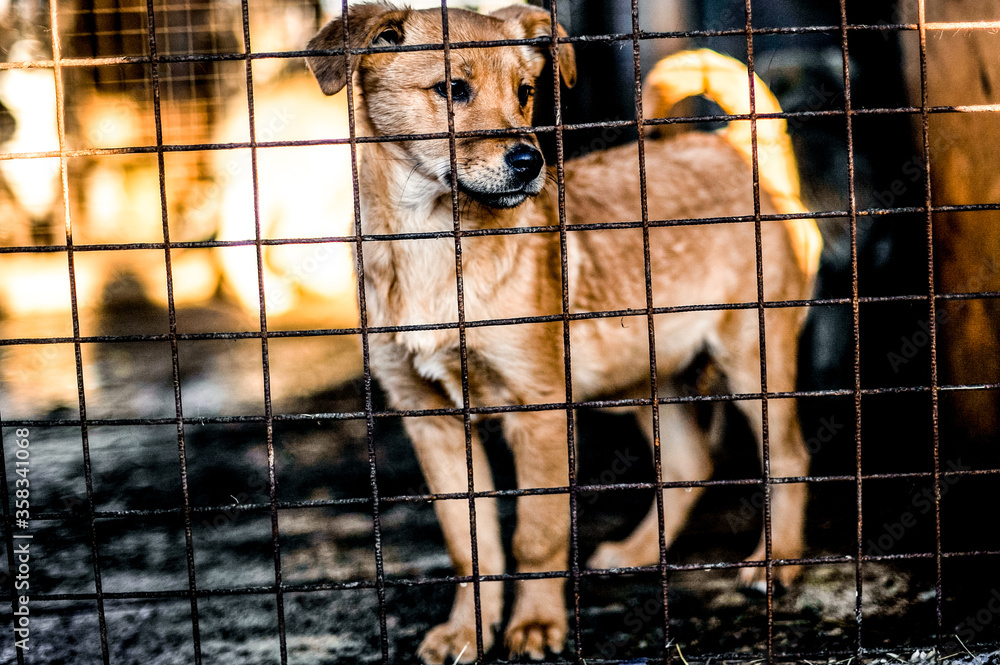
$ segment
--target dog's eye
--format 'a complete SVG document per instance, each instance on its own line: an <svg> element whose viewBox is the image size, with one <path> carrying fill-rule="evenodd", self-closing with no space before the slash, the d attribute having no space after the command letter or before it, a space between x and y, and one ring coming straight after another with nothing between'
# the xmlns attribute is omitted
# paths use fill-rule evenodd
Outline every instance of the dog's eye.
<svg viewBox="0 0 1000 665"><path fill-rule="evenodd" d="M453 102L468 102L471 97L471 90L467 82L459 79L451 82L451 93ZM444 80L434 85L433 89L437 94L443 98L447 98L446 83Z"/></svg>
<svg viewBox="0 0 1000 665"><path fill-rule="evenodd" d="M521 106L525 106L528 102L530 98L534 96L534 90L533 86L526 84L522 84L518 90L518 96L519 102Z"/></svg>
<svg viewBox="0 0 1000 665"><path fill-rule="evenodd" d="M394 27L388 27L378 34L378 35L372 42L372 46L378 46L386 44L391 45L397 45L401 43L402 37L399 30Z"/></svg>

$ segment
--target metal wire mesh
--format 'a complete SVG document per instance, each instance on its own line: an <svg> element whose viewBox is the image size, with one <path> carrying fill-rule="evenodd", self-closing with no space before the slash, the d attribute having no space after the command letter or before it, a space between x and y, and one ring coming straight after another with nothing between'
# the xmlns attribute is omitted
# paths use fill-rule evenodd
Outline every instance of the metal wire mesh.
<svg viewBox="0 0 1000 665"><path fill-rule="evenodd" d="M497 42L449 43L447 11L442 11L443 45L351 48L346 0L343 4L345 44L327 55L348 54L348 81L357 56L370 53L439 49L445 53L446 80L450 80L451 54L457 50L523 43L557 50L568 44L614 43L633 52L635 119L566 124L562 116L558 66L551 72L556 120L533 131L555 138L559 225L463 230L457 188L452 186L453 231L380 235L363 231L358 191L357 148L366 143L448 139L453 183L457 179L456 140L476 136L505 136L517 130L455 131L453 100L448 92L448 131L423 135L359 136L355 133L353 91L348 85L349 137L317 137L306 140L260 140L254 115L255 63L300 59L309 51L255 51L249 2L242 0L236 13L238 32L222 40L209 25L224 9L216 3L91 3L76 17L51 2L47 17L51 32L51 58L1 63L0 70L49 69L54 76L59 149L1 153L0 160L59 159L63 229L49 243L0 246L0 255L55 253L67 257L73 334L5 338L0 346L73 345L78 412L69 418L3 418L3 428L72 428L80 431L94 584L93 593L44 593L36 601L95 601L103 663L111 662L106 601L180 599L190 601L194 662L202 663L199 600L218 596L266 595L275 597L280 663L289 663L284 598L288 593L367 589L377 593L381 662L390 663L387 588L472 582L476 592L476 655L485 659L479 591L482 582L562 577L570 581L574 635L572 653L557 662L617 663L583 653L581 580L608 575L651 573L660 577L663 629L660 656L647 662L673 662L669 585L675 571L735 569L755 565L766 568L766 638L764 650L752 656L772 662L808 656L779 651L774 642L774 566L843 563L856 567L855 648L822 654L862 657L875 652L863 645L863 564L876 561L923 560L934 562L937 635L944 634L942 568L946 560L1000 555L990 550L947 551L942 546L941 480L999 474L999 469L948 470L942 465L938 411L940 394L1000 389L1000 383L945 385L938 376L936 310L942 302L997 298L1000 291L940 293L936 287L932 220L937 213L999 210L1000 204L939 205L932 198L929 118L937 114L995 113L996 106L929 106L926 85L926 43L930 34L958 27L926 22L922 9L917 24L850 24L845 0L839 1L840 25L787 28L754 28L752 1L745 2L745 28L651 33L640 29L638 0L631 0L632 32L564 37L553 34L542 38ZM764 297L761 225L805 216L761 213L755 123L772 118L795 120L838 118L844 120L847 146L847 207L808 215L810 219L849 219L851 296L775 302ZM754 74L754 40L764 35L839 35L844 87L844 108L757 115L752 90L750 114L647 118L642 107L640 43L657 39L745 37L748 69ZM763 408L763 474L759 477L664 483L662 477L658 409L653 409L655 482L586 484L577 476L575 409L724 402L759 399ZM265 432L268 501L241 504L236 510L270 516L273 583L217 589L197 583L192 521L231 507L193 505L189 488L187 427L207 424L260 424ZM749 120L754 138L753 215L712 219L651 220L645 203L645 134L664 125ZM655 316L705 310L756 310L759 330L760 392L738 394L662 396L658 390ZM267 238L259 215L258 151L279 147L349 145L354 193L353 235ZM674 225L751 223L755 226L757 301L657 307L653 306L649 230ZM556 315L484 320L467 320L464 302L462 239L516 234L559 234L562 312ZM356 249L360 322L358 326L301 330L271 330L266 312L265 247L351 243ZM458 321L419 325L369 326L366 313L365 248L374 242L453 238L458 299ZM471 406L466 335L471 328L561 322L566 379L564 400L540 404ZM763 562L672 563L663 544L663 488L762 486L766 555ZM155 155L162 239L144 242L75 242L70 176L72 160L113 155ZM476 491L472 468L473 417L545 410L566 411L570 472L565 487ZM254 237L241 240L206 238L178 240L167 202L171 186L166 161L173 152L198 156L235 148L249 150L253 187ZM82 335L76 265L82 254L131 251L162 251L166 272L167 333ZM479 574L476 531L476 499L568 494L571 514L570 567L563 572ZM362 420L367 432L369 496L283 502L276 491L275 423ZM767 382L765 312L776 307L847 307L852 311L853 387L770 392ZM95 502L90 436L95 427L175 427L182 503L149 510L100 510ZM642 216L630 222L566 224L564 135L572 131L622 128L638 131ZM430 330L459 331L463 405L443 409L387 410L376 408L368 355L370 335ZM276 413L272 403L269 346L274 339L358 335L363 351L364 409L350 412ZM283 581L279 511L351 505L370 510L374 533L375 578L323 583L290 583ZM238 332L181 332L178 327L172 260L177 250L227 249L247 246L255 252L259 315L258 329ZM450 494L416 492L394 495L379 488L374 426L378 420L444 415L462 418L466 440L469 491ZM472 537L473 575L410 579L387 576L383 559L381 513L385 505L467 499ZM852 398L855 423L855 473L773 478L769 466L768 403L775 399ZM94 344L166 343L170 347L174 415L154 418L89 418L84 348ZM771 552L770 492L773 485L846 483L856 488L856 548L851 554L776 561ZM650 394L644 398L575 401L571 381L570 322L598 318L645 320L649 342ZM584 569L580 564L578 509L581 493L654 489L660 524L660 561L654 566L613 571ZM103 588L98 522L172 516L182 519L187 573L187 588L146 592L109 592ZM570 312L567 234L606 229L640 229L643 237L646 302L644 309ZM858 208L852 123L860 117L917 117L922 131L924 204L918 206ZM259 340L263 385L263 414L194 417L181 392L180 343L206 340ZM889 303L924 303L929 309L930 380L924 385L862 386L860 308ZM858 289L858 218L884 218L905 213L920 214L927 220L927 292L864 297ZM867 473L862 469L862 397L926 393L932 408L933 467L931 471ZM905 31L920 35L921 106L857 109L852 102L850 38L854 34ZM877 555L865 552L863 490L866 482L889 479L930 480L934 487L935 548L928 552ZM68 83L83 71L98 91L115 71L114 85L142 85L149 96L153 131L138 144L119 147L73 144L67 127ZM233 92L235 80L247 100L247 141L216 143L208 130L222 100ZM12 501L3 504L8 570L14 570ZM33 520L60 521L75 517L70 511L34 514ZM967 30L996 30L997 22L981 21L961 25ZM7 466L3 467L1 492L10 497ZM0 460L7 460L11 442L0 439ZM556 3L547 3L554 27L559 21ZM183 140L166 140L168 131Z"/></svg>

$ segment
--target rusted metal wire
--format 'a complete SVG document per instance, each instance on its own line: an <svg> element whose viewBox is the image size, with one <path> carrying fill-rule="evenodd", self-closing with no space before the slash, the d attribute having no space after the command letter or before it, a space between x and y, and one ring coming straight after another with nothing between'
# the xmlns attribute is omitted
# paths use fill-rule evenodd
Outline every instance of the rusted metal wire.
<svg viewBox="0 0 1000 665"><path fill-rule="evenodd" d="M927 110L928 104L927 35L928 25L926 21L924 0L917 0L918 12L920 74L921 120L925 198L926 217L927 277L929 316L930 390L933 457L935 546L935 601L937 640L939 649L942 640L943 616L943 600L942 577L943 563L941 517L941 468L940 445L939 401L937 331L936 311L937 307L934 258L934 228L931 210L933 194L931 176L929 115Z"/></svg>
<svg viewBox="0 0 1000 665"><path fill-rule="evenodd" d="M631 9L634 100L638 138L637 150L640 185L640 201L643 247L643 263L649 357L652 430L652 442L654 467L657 484L663 485L663 471L659 404L657 402L659 395L655 334L650 241L650 225L646 181L645 144L645 129L642 99L642 74L639 42L640 38L638 0L632 0ZM668 653L671 642L669 616L667 553L665 539L665 520L663 491L656 491L654 499L658 518L659 564L661 583L661 598L663 610L663 650Z"/></svg>
<svg viewBox="0 0 1000 665"><path fill-rule="evenodd" d="M91 58L74 57L61 60L61 67L78 67L133 64L206 62L263 59L300 58L315 54L342 55L348 50L342 49L267 51L248 53L179 54L147 56L126 56ZM637 31L641 40L701 37L743 36L749 33L756 36L838 33L844 28L837 26L767 27L677 31ZM510 45L533 45L548 47L554 38L558 43L574 43L632 41L635 32L548 38L550 37L474 42L451 42L449 48L487 48ZM924 29L931 31L966 30L996 31L1000 25L997 21L926 23ZM382 46L348 49L355 54L386 53L443 50L444 44ZM848 31L900 32L920 30L920 24L895 23L847 24ZM55 60L40 60L29 62L0 62L0 70L22 68L52 68Z"/></svg>
<svg viewBox="0 0 1000 665"><path fill-rule="evenodd" d="M774 581L773 576L770 453L769 433L765 318L761 208L760 197L761 192L757 136L756 93L754 59L754 45L752 27L752 0L745 0L747 64L748 76L752 158L751 162L752 174L754 217L755 255L759 358L759 367L761 390L761 445L762 481L764 494L763 509L765 554L764 561L766 574L765 581L767 630L766 635L766 656L769 662L773 659L774 623Z"/></svg>
<svg viewBox="0 0 1000 665"><path fill-rule="evenodd" d="M68 158L109 155L138 154L155 154L159 152L185 152L278 147L301 147L327 145L348 145L353 141L358 144L440 139L449 139L451 135L445 132L410 134L391 134L375 136L320 138L308 140L262 141L252 144L248 142L204 143L177 143L161 145L102 148L68 149L60 151L0 152L0 160L57 158L64 156ZM918 107L901 106L852 109L849 113L838 109L757 114L756 119L802 119L847 116L921 115L925 110ZM644 119L641 124L648 127L675 124L689 124L707 122L727 122L735 120L750 120L751 116L747 114L727 115L699 115ZM1000 113L1000 104L980 105L941 105L928 107L926 111L932 114L949 113ZM598 122L568 123L561 125L562 131L571 131L636 127L636 120L607 120ZM517 129L485 129L481 130L457 131L454 137L463 138L519 135ZM533 128L535 134L555 133L558 128L554 125L540 125ZM889 212L911 212L904 208L887 208Z"/></svg>
<svg viewBox="0 0 1000 665"><path fill-rule="evenodd" d="M941 392L1000 389L1000 383L949 385L939 383L935 311L939 302L1000 297L1000 291L938 294L934 285L933 217L935 213L998 210L1000 204L934 205L931 188L929 118L936 113L1000 113L1000 105L928 106L926 46L928 32L954 29L997 30L997 21L927 24L920 0L918 24L849 24L845 0L840 0L840 25L753 29L751 0L745 2L745 26L736 29L651 32L639 29L638 0L631 0L632 32L558 37L556 3L545 2L552 19L551 34L540 38L469 43L449 41L448 14L442 1L443 44L350 48L347 0L342 0L344 47L318 52L346 56L348 81L361 54L442 50L448 81L453 50L527 44L551 50L555 121L533 131L555 135L558 225L462 230L459 211L456 142L459 138L519 135L523 130L456 131L451 87L446 85L447 132L370 137L356 135L353 88L347 85L349 136L290 141L256 140L252 61L316 55L312 51L253 52L247 0L241 0L243 52L199 55L160 55L153 0L146 0L149 55L62 59L56 3L50 5L52 60L0 63L0 70L51 68L55 81L60 149L27 153L0 153L0 160L60 158L65 230L62 245L0 247L0 253L66 253L71 293L72 336L2 339L0 348L36 344L73 344L79 417L58 419L1 419L4 427L77 428L81 431L86 500L83 515L66 510L38 513L32 519L43 521L87 520L94 575L94 592L34 594L35 601L96 601L102 661L111 662L105 604L106 600L183 599L190 601L194 663L202 662L198 599L259 594L275 596L280 663L288 663L284 595L291 592L372 589L377 594L381 663L390 663L386 589L472 583L475 592L476 656L481 662L485 656L480 587L485 582L564 578L572 585L573 662L582 662L580 583L591 576L643 573L659 575L662 604L664 657L644 659L649 663L672 662L668 594L671 572L763 568L766 575L766 661L775 662L813 655L779 652L774 643L774 565L855 565L855 648L824 653L862 658L886 652L863 644L863 567L870 562L919 560L934 561L936 623L939 640L944 627L942 570L945 560L1000 555L992 550L942 551L941 483L943 479L1000 476L1000 469L946 470L941 466L938 406ZM670 124L735 120L751 122L754 214L736 217L657 220L649 218L646 195L645 134L647 129ZM738 309L757 310L761 391L739 394L663 396L658 395L654 316L671 313ZM354 235L309 238L262 238L257 168L258 151L276 147L349 145L352 157ZM750 86L750 113L742 115L714 115L645 119L641 91L640 43L643 39L745 36ZM366 234L362 229L357 158L359 144L448 139L454 228L450 231L397 234ZM755 127L760 119L845 118L848 192L847 209L795 215L762 214ZM757 299L752 302L653 307L649 229L673 226L754 223ZM464 238L525 233L559 233L562 288L560 314L502 319L468 320L465 313L462 250ZM355 249L361 321L357 327L271 332L265 311L263 247L314 243L352 243ZM154 153L157 158L163 242L74 244L67 162L75 157ZM677 482L664 482L658 406L733 401L760 400L763 436L761 477ZM255 236L243 240L176 242L171 239L166 200L165 154L173 152L250 149L253 180ZM366 309L364 243L444 238L455 240L458 321L398 326L369 326ZM561 322L565 371L565 401L475 408L470 403L466 335L471 328ZM169 332L155 335L81 335L74 258L79 252L161 250L165 259ZM764 561L681 564L669 562L665 546L663 490L679 487L763 487ZM64 68L150 64L156 145L70 150L66 144ZM336 420L365 420L370 492L365 496L306 501L279 501L276 486L274 424ZM175 426L182 501L180 507L110 511L95 508L89 434L92 427ZM475 490L472 417L551 410L566 412L569 473L565 486L503 490ZM849 307L852 321L852 387L774 392L768 390L764 313L775 307ZM260 314L258 331L179 333L170 253L172 249L255 247ZM850 230L851 297L772 301L763 298L762 224L804 218L848 218ZM568 494L570 510L570 566L563 572L482 574L479 564L476 499L517 498ZM327 413L274 413L268 348L270 339L357 334L362 345L363 410ZM163 144L159 67L168 63L244 62L250 140L236 143ZM564 138L568 131L635 127L637 131L641 219L627 222L568 225L566 218ZM455 408L384 410L374 408L369 335L430 330L458 330L463 404ZM374 534L375 578L300 585L282 580L279 510L349 506L370 510ZM436 416L461 417L465 436L468 479L466 492L389 494L379 491L374 428L377 419ZM757 114L754 96L754 38L759 36L829 34L840 37L844 88L843 109ZM385 574L380 513L383 504L447 501L468 501L472 550L472 574L410 579ZM88 418L82 350L86 344L169 342L175 415L161 418ZM774 477L770 471L768 401L778 399L831 398L853 399L855 456L853 474ZM186 427L209 424L258 424L266 430L268 501L235 506L193 506L188 484ZM649 341L650 396L628 399L574 400L569 325L576 320L644 317ZM198 417L186 416L181 388L178 344L183 341L260 339L264 415ZM920 116L925 194L923 205L859 209L855 190L854 117ZM187 587L151 592L108 592L103 589L97 531L98 520L178 519L184 523ZM567 242L569 233L603 229L642 229L646 304L642 309L570 312ZM580 492L653 490L659 519L660 555L656 565L614 570L581 569L578 504ZM771 486L790 483L854 485L857 545L850 555L772 558ZM655 482L584 484L577 478L574 410L578 408L651 406ZM860 305L872 303L925 303L929 306L930 381L927 385L863 388L860 371ZM635 120L567 123L562 118L558 48L574 44L618 42L633 47ZM222 510L270 515L274 584L219 588L197 586L191 519ZM916 213L926 218L928 280L926 293L872 297L859 294L857 219ZM931 472L863 473L861 400L872 395L929 394L932 407L933 465ZM921 106L853 108L848 44L851 33L917 31L920 40ZM874 555L863 552L863 493L865 482L891 479L934 482L934 551ZM10 504L3 501L8 566L13 569ZM0 439L0 491L9 496L3 445ZM587 657L588 664L621 662Z"/></svg>
<svg viewBox="0 0 1000 665"><path fill-rule="evenodd" d="M209 588L198 589L197 594L200 598L325 591L339 591L377 588L377 580L363 579L341 582L303 583L283 584L280 588L273 585ZM450 575L440 577L400 578L386 577L381 583L384 587L403 588L470 583L477 579L472 576ZM748 567L766 567L766 562L724 561L707 563L666 563L667 571L691 571L736 570ZM101 598L113 600L140 599L181 599L190 597L189 589L116 592L102 592ZM572 571L549 571L537 573L521 572L477 576L481 582L491 582L567 578L572 577ZM854 563L855 557L851 555L833 555L818 557L804 557L793 559L775 559L771 564L782 565L824 565ZM647 566L607 569L584 569L579 572L582 577L599 577L613 575L659 574L662 569L660 564ZM917 552L901 554L863 555L864 562L910 560L935 560L937 552ZM49 593L36 596L39 601L74 601L97 600L97 593ZM969 550L941 553L942 559L962 559L1000 555L1000 550ZM866 649L866 653L877 651Z"/></svg>
<svg viewBox="0 0 1000 665"><path fill-rule="evenodd" d="M853 399L855 434L855 489L857 528L856 532L855 581L855 657L860 659L864 651L862 640L863 609L863 499L861 418L862 393L860 367L860 308L858 262L858 246L853 133L850 75L849 42L845 0L840 0L841 34L841 54L845 91L844 106L846 121L848 196L848 209L850 225L851 295L853 389Z"/></svg>
<svg viewBox="0 0 1000 665"><path fill-rule="evenodd" d="M272 548L272 555L276 590L275 594L280 661L282 665L287 665L287 644L280 546L280 534L277 505L277 492L275 468L274 426L270 384L269 335L265 303L264 263L261 225L258 168L258 149L256 143L256 129L252 62L248 57L245 61L245 82L247 95L254 225L254 244L256 252L256 260L263 387L264 417ZM248 0L241 0L241 17L242 37L245 53L252 52ZM167 206L164 199L162 205Z"/></svg>
<svg viewBox="0 0 1000 665"><path fill-rule="evenodd" d="M442 323L399 325L276 331L267 333L270 338L318 337L336 335L361 335L363 330L372 333L390 333L455 329L458 325L455 321ZM80 336L77 340L84 344L99 344L171 341L169 334L100 335ZM759 303L744 302L654 307L651 312L655 315L700 311L753 309ZM540 315L499 319L478 319L465 322L467 328L500 326L561 321L564 315ZM184 341L256 339L263 337L259 331L228 332L176 333L176 339ZM763 301L764 308L815 307L846 305L853 303L851 298L825 298L819 299ZM570 321L606 318L647 317L647 308L631 308L623 310L605 310L590 312L576 312L567 315ZM78 338L68 337L24 337L0 339L0 346L46 345L72 343ZM867 296L858 298L858 303L903 303L926 302L933 299L926 295L899 295L895 296ZM1000 298L1000 291L935 294L933 300L938 301L990 299ZM975 389L985 384L960 384L942 387L942 389ZM795 396L830 395L829 391L802 391ZM54 422L50 420L40 420L42 424Z"/></svg>
<svg viewBox="0 0 1000 665"><path fill-rule="evenodd" d="M368 456L374 538L374 555L376 567L375 586L379 611L379 630L381 654L383 663L388 663L388 633L385 606L385 577L382 547L379 488L377 484L377 460L375 447L373 393L369 346L370 330L368 326L362 227L359 190L358 160L354 90L351 84L346 87L349 124L354 219L357 281L360 314L359 319L362 350L364 389L364 416L366 424L366 444ZM348 0L342 0L341 17L344 36L344 48L346 75L348 81L352 80L355 64L351 57Z"/></svg>
<svg viewBox="0 0 1000 665"><path fill-rule="evenodd" d="M547 0L542 4L550 13L550 60L552 64L552 83L555 129L555 144L558 222L560 250L561 308L566 403L573 403L570 323L572 319L570 310L568 244L568 227L565 206L565 155L564 136L566 129L563 119L560 63L559 56L558 18L557 3ZM580 581L581 575L579 548L579 482L577 476L577 453L575 439L575 410L567 407L567 446L570 511L570 567L573 603L573 622L574 650L577 661L582 660L582 625Z"/></svg>
<svg viewBox="0 0 1000 665"><path fill-rule="evenodd" d="M465 310L464 306L465 300L460 207L458 191L457 143L452 85L445 85L445 93L449 149L449 176L455 250L456 283L460 364L462 401L461 411L465 442L471 550L477 661L483 661L484 649L478 539L476 514L472 433ZM443 53L444 57L444 81L452 82L451 46L449 36L449 14L446 0L442 0L441 5Z"/></svg>
<svg viewBox="0 0 1000 665"><path fill-rule="evenodd" d="M53 70L56 98L57 124L59 141L60 177L63 201L64 227L69 281L75 367L79 411L87 511L89 516L89 531L102 658L104 665L110 665L110 654L98 542L95 513L94 488L87 411L82 344L80 340L80 305L78 299L73 242L73 227L69 195L68 159L64 153L66 146L66 112L65 89L61 65L61 45L58 36L58 14L56 3L52 2L49 15L52 31ZM7 524L8 530L14 525Z"/></svg>
<svg viewBox="0 0 1000 665"><path fill-rule="evenodd" d="M187 457L180 371L179 350L177 334L177 317L174 296L174 284L172 268L170 228L167 209L166 177L161 110L161 92L159 67L155 57L158 52L154 0L147 0L148 41L152 63L150 69L152 86L155 132L157 147L157 167L165 266L170 350L178 451L179 459L186 560L191 610L193 652L195 665L201 665L201 639L197 595L197 587L192 528L192 509L188 481Z"/></svg>
<svg viewBox="0 0 1000 665"><path fill-rule="evenodd" d="M674 488L759 486L760 478L695 481L657 482L623 482L612 484L576 484L576 492L648 490ZM161 509L137 509L113 511L94 511L95 518L104 520L184 515L184 508L165 508ZM366 497L297 501L278 501L279 510L305 508L354 506L363 506L371 501ZM555 487L480 491L473 492L473 498L496 498L571 493L572 487ZM380 503L420 503L468 498L468 492L456 493L419 493L380 497ZM238 505L198 506L191 508L191 515L214 514L224 511L252 513L270 509L270 503L243 503ZM771 484L802 483L812 484L845 482L856 483L857 475L827 475L823 476L771 477ZM862 481L895 479L918 480L933 480L933 471L921 472L862 474ZM959 479L965 477L1000 476L1000 469L971 469L954 471L941 471L941 479ZM33 519L48 521L74 519L79 516L70 511L38 513ZM909 556L905 555L879 555L884 556Z"/></svg>
<svg viewBox="0 0 1000 665"><path fill-rule="evenodd" d="M733 402L745 400L776 399L795 399L854 396L854 389L825 389L754 393L659 397L655 402L660 405L705 402ZM474 407L469 408L469 414L491 416L505 413L584 408L604 409L622 407L651 406L655 401L649 398L624 398L620 399L580 400L570 403L562 402ZM290 422L367 419L368 411L312 413L273 414L270 419L275 422ZM372 411L370 415L375 418L442 416L462 416L463 410L459 408L437 408L433 409L409 409ZM86 423L94 427L116 427L154 425L172 425L177 421L173 418L89 418ZM195 425L264 423L267 419L262 415L184 417L184 423ZM80 427L83 421L79 419L53 419L49 420L22 418L17 419L4 419L4 425L11 427ZM893 387L862 388L861 396L930 393L930 386L897 386ZM938 384L938 392L1000 389L1000 383L954 385Z"/></svg>

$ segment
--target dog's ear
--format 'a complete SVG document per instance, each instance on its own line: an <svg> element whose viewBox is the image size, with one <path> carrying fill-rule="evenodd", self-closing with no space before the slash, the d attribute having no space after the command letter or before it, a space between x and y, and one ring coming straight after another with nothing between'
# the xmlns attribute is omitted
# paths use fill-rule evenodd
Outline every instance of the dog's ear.
<svg viewBox="0 0 1000 665"><path fill-rule="evenodd" d="M495 11L490 15L502 20L519 23L524 33L524 38L531 38L551 36L551 16L549 12L524 5L515 5ZM574 47L570 44L560 44L558 50L559 71L564 82L569 88L576 84L577 74ZM557 24L556 29L558 37L567 37L568 35L562 25ZM540 51L547 52L547 48L539 47Z"/></svg>
<svg viewBox="0 0 1000 665"><path fill-rule="evenodd" d="M404 25L408 10L400 10L383 3L367 3L352 6L347 15L350 47L353 49L402 43L404 38ZM324 95L334 95L347 84L347 65L345 55L336 55L311 55L306 58L306 63L316 78ZM344 43L343 16L338 16L325 25L308 44L308 50L343 50Z"/></svg>

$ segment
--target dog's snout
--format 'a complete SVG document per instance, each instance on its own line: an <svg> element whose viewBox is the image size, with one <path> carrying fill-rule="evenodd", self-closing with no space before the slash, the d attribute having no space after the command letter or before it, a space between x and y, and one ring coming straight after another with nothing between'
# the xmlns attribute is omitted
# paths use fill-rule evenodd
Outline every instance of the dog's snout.
<svg viewBox="0 0 1000 665"><path fill-rule="evenodd" d="M535 179L538 175L543 165L543 158L539 151L534 147L524 144L520 144L509 151L506 155L506 159L507 163L519 180L526 183Z"/></svg>

